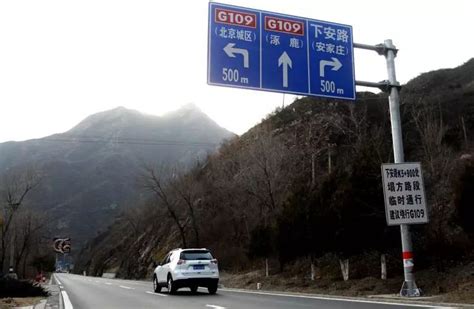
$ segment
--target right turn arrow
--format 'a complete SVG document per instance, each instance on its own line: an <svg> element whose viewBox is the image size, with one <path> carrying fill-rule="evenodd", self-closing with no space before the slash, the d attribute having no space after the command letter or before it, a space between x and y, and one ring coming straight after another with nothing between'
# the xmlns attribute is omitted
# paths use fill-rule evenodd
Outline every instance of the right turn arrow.
<svg viewBox="0 0 474 309"><path fill-rule="evenodd" d="M283 87L287 88L288 86L288 67L292 68L292 61L291 59L286 52L283 52L281 56L279 57L278 62L278 67L283 66Z"/></svg>
<svg viewBox="0 0 474 309"><path fill-rule="evenodd" d="M325 67L328 66L332 66L332 70L334 71L338 71L342 66L342 63L336 58L334 57L330 58L334 61L322 60L320 62L320 77L325 77Z"/></svg>

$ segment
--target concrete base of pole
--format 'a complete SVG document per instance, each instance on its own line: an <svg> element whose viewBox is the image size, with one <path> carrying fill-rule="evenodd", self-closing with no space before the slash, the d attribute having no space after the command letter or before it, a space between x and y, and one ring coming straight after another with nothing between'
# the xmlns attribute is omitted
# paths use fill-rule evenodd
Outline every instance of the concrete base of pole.
<svg viewBox="0 0 474 309"><path fill-rule="evenodd" d="M413 281L404 281L404 282L400 291L400 296L405 297L420 297L421 295L421 290L417 288L416 283Z"/></svg>
<svg viewBox="0 0 474 309"><path fill-rule="evenodd" d="M411 238L410 229L409 225L403 224L400 227L402 247L402 252L404 272L404 282L400 291L400 295L403 297L419 297L421 293L417 287L415 281L415 277L413 272L414 266L414 259L412 249L412 243Z"/></svg>

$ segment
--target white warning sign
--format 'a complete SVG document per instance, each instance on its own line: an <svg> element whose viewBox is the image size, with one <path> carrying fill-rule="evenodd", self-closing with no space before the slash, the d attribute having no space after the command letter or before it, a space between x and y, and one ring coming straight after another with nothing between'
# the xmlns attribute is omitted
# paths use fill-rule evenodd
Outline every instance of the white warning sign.
<svg viewBox="0 0 474 309"><path fill-rule="evenodd" d="M426 201L421 166L419 162L414 163L382 164L382 173L387 225L414 224L428 223L428 215L426 205Z"/></svg>

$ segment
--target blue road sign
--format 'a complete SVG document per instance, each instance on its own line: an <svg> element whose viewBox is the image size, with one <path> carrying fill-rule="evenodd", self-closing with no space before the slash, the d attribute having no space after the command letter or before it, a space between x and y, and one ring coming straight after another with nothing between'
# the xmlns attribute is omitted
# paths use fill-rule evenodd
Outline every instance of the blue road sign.
<svg viewBox="0 0 474 309"><path fill-rule="evenodd" d="M355 87L352 28L351 26L244 8L211 2L209 6L208 63L208 84L215 85L307 95L355 100Z"/></svg>

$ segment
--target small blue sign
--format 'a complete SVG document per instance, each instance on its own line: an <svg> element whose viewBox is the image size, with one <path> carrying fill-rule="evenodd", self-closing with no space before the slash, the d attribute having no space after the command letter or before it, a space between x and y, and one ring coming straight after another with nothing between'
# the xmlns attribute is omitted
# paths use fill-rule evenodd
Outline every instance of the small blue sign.
<svg viewBox="0 0 474 309"><path fill-rule="evenodd" d="M309 20L309 60L312 66L310 73L310 93L319 96L340 97L355 99L355 83L353 63L353 54L352 29L348 26L331 23Z"/></svg>
<svg viewBox="0 0 474 309"><path fill-rule="evenodd" d="M351 26L244 8L210 2L209 7L208 67L208 84L281 92L355 100L355 83L353 59L353 43Z"/></svg>
<svg viewBox="0 0 474 309"><path fill-rule="evenodd" d="M229 86L251 88L259 89L261 84L260 71L260 26L259 11L230 7L226 5L218 5L214 3L210 3L210 9L212 13L210 15L209 42L208 80L210 84L217 84Z"/></svg>
<svg viewBox="0 0 474 309"><path fill-rule="evenodd" d="M295 93L309 93L307 66L308 68L308 63L305 28L306 20L279 16L281 15L262 13L262 52L262 88Z"/></svg>

